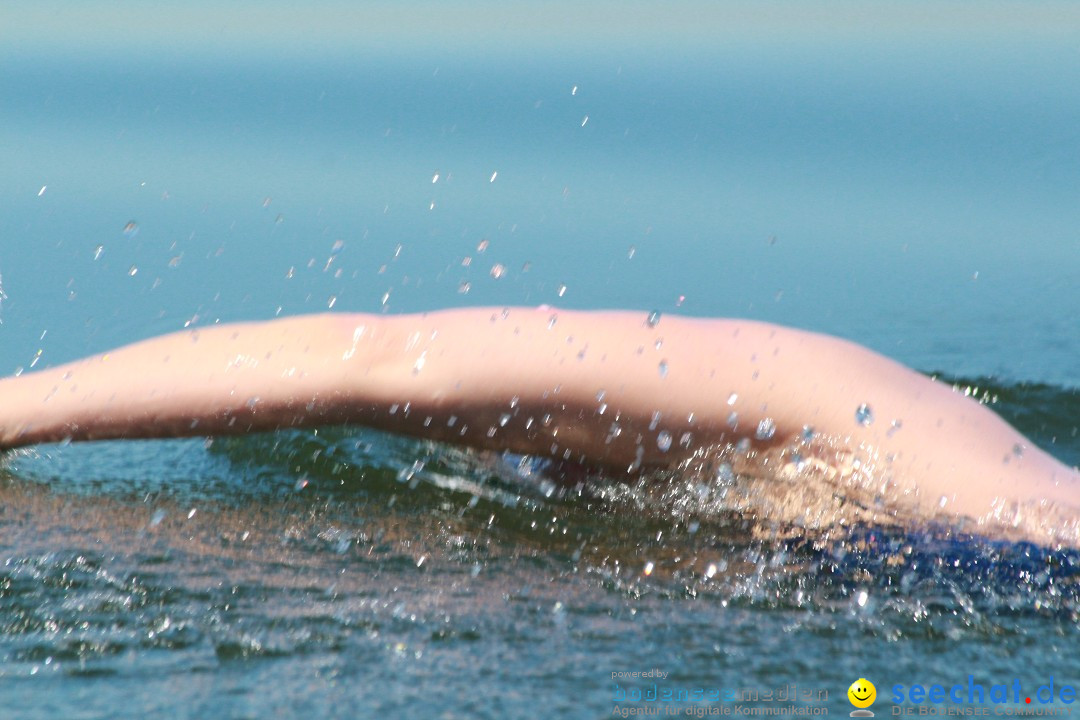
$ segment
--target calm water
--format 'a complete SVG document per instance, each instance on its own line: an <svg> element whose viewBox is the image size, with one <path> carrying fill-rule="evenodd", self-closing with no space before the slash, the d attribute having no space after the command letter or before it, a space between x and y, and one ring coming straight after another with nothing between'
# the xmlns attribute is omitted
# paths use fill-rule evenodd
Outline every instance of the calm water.
<svg viewBox="0 0 1080 720"><path fill-rule="evenodd" d="M1080 45L1080 17L1070 5L928 5L861 8L844 4L608 5L383 5L127 7L11 3L0 11L0 373L37 368L184 326L316 311L402 312L474 304L537 304L750 317L847 336L916 367L992 391L996 409L1065 462L1080 464ZM976 683L1080 684L1080 555L926 531L861 528L827 538L795 536L696 501L691 488L658 498L597 488L566 498L514 462L361 430L332 429L227 440L48 446L7 459L0 476L0 703L14 718L272 716L598 717L612 714L616 671L662 669L667 687L827 690L831 715L851 711L844 692L861 675L878 684L877 713L891 713L892 685Z"/></svg>

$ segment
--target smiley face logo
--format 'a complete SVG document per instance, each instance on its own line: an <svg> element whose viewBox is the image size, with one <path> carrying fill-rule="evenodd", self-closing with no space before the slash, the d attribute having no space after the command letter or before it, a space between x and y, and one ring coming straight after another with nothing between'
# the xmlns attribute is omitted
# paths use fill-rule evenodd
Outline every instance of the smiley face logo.
<svg viewBox="0 0 1080 720"><path fill-rule="evenodd" d="M848 688L848 697L851 704L857 708L864 709L872 705L876 698L876 688L871 682L864 678L859 678Z"/></svg>

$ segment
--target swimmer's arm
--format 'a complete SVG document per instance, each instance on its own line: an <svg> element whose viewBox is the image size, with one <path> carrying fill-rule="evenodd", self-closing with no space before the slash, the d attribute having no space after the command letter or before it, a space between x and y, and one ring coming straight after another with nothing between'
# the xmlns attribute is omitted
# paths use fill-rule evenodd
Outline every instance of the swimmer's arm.
<svg viewBox="0 0 1080 720"><path fill-rule="evenodd" d="M665 317L653 328L641 313L469 309L408 316L326 315L206 328L157 338L57 368L0 381L0 447L64 440L211 435L349 422L474 446L541 454L632 472L641 467L670 465L700 446L749 439L757 448L789 442L806 424L855 451L872 449L876 477L897 479L918 490L919 503L971 515L986 514L998 498L1048 498L1077 504L1076 474L1041 452L989 410L881 356L842 340L759 323ZM865 402L876 416L869 426L856 423L855 409Z"/></svg>
<svg viewBox="0 0 1080 720"><path fill-rule="evenodd" d="M678 429L693 423L677 419L695 387L664 382L657 369L656 339L637 314L470 309L407 316L313 315L256 323L218 325L157 337L57 367L0 380L0 448L70 440L127 439L217 435L341 423L353 423L473 446L557 456L576 461L622 468L669 464L678 455ZM677 435L671 452L658 446L655 435L662 430ZM604 393L610 393L611 412L605 410Z"/></svg>
<svg viewBox="0 0 1080 720"><path fill-rule="evenodd" d="M550 436L568 442L578 460L588 457L603 463L607 454L591 443L595 424L577 400L593 381L560 361L549 362L552 350L577 353L576 347L546 331L547 315L534 316L532 311L517 311L514 317L526 319L528 342L491 318L499 311L466 310L403 316L329 314L205 327L157 337L53 368L0 380L0 449L60 441L155 438L233 434L342 423L352 423L475 446L551 454ZM595 328L580 315L563 323L583 336ZM536 411L535 423L507 422L503 415L518 415L528 409Z"/></svg>

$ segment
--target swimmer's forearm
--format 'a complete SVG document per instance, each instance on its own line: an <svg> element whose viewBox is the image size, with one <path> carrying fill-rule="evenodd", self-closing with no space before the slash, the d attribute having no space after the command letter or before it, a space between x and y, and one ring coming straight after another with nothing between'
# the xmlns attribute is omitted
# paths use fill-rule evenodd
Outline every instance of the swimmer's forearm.
<svg viewBox="0 0 1080 720"><path fill-rule="evenodd" d="M616 379L621 362L614 354L608 366L598 360L611 341L588 315L568 313L555 331L548 312L515 310L510 325L500 311L470 310L406 316L336 315L305 316L260 323L213 326L154 338L51 369L0 380L0 448L70 440L128 439L217 435L348 422L468 445L560 456L600 464L660 463L672 459L651 440L639 458L635 448L645 445L640 434L617 434L609 440L595 429L604 416L595 397L607 386L616 398L626 384L638 382L640 390L656 391L631 376ZM683 427L662 399L650 403L650 408L666 415L662 428ZM623 425L633 429L641 419L625 415ZM650 359L649 378L656 376L655 359ZM590 341L597 351L588 355Z"/></svg>
<svg viewBox="0 0 1080 720"><path fill-rule="evenodd" d="M345 395L358 363L344 356L352 349L352 329L335 316L314 316L261 323L215 326L158 337L41 372L0 380L0 448L72 439L142 438L223 434L341 421L349 398ZM367 365L376 360L376 341L368 343Z"/></svg>
<svg viewBox="0 0 1080 720"><path fill-rule="evenodd" d="M623 362L624 341L655 343L649 334L627 338L625 326L643 324L637 320L603 327L600 314L566 313L556 329L550 312L476 309L404 316L340 315L303 316L267 322L212 326L153 338L55 368L0 380L0 448L61 441L175 437L232 434L339 423L352 423L467 445L543 454L608 465L665 464L675 455L657 447L656 433L690 426L681 408L676 414L665 398L647 398L659 390L655 357L639 358L640 379ZM619 420L628 432L597 432L597 425L605 420L602 397L606 386L615 402L631 385L636 396L622 415L613 408L608 426ZM637 407L643 400L650 407L643 423ZM605 345L616 351L608 361ZM654 436L644 443L645 430Z"/></svg>
<svg viewBox="0 0 1080 720"><path fill-rule="evenodd" d="M537 453L622 468L669 464L692 444L748 435L764 414L749 398L740 403L741 428L725 425L731 407L722 404L734 386L722 379L736 370L750 376L750 356L737 359L726 338L707 338L719 325L672 318L659 328L648 327L640 313L581 313L531 309L473 309L408 316L326 315L204 328L155 338L49 370L0 380L0 448L56 441L208 435L351 422L468 445ZM718 365L722 377L709 379ZM745 342L755 341L748 327Z"/></svg>

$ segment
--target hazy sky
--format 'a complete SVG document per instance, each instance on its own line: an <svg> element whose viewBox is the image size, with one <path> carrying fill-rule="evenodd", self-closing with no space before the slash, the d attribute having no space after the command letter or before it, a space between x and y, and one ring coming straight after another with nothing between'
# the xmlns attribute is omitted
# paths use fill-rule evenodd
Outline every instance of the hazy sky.
<svg viewBox="0 0 1080 720"><path fill-rule="evenodd" d="M5 0L0 10L0 43L10 51L55 48L112 50L119 53L145 48L189 52L228 53L241 44L248 50L261 46L274 52L431 47L468 49L483 53L530 45L547 46L570 45L579 49L611 43L670 48L673 40L682 46L769 38L777 42L823 43L844 35L845 39L906 36L988 40L1000 34L1064 38L1080 29L1080 3L970 2L908 2L874 3L845 1L659 2L557 0L543 3L474 1L466 3L432 2L322 2L302 5L290 2L38 2Z"/></svg>

